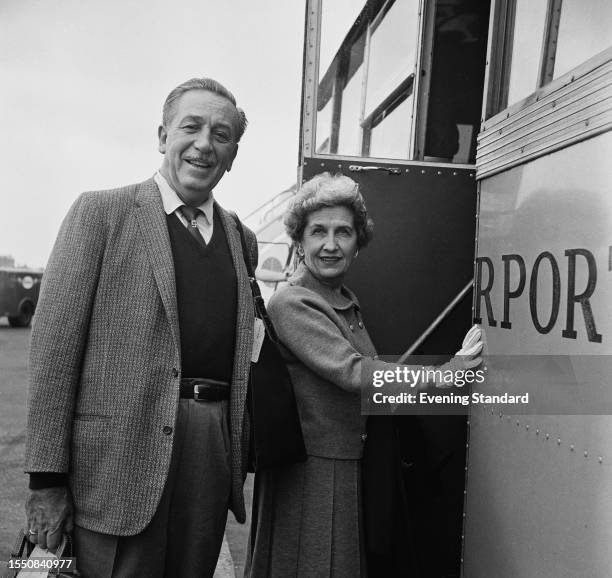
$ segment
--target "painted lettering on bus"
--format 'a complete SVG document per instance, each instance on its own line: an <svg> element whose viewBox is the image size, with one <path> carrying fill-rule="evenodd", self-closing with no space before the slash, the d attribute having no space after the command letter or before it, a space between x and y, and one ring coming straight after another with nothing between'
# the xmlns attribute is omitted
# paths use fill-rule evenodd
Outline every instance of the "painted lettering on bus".
<svg viewBox="0 0 612 578"><path fill-rule="evenodd" d="M591 252L584 248L566 249L564 254L568 261L566 314L565 315L565 327L561 332L562 336L569 339L577 339L578 334L575 328L575 314L576 306L580 306L585 326L588 342L602 343L602 335L597 330L590 300L595 291L597 280L597 268L595 258ZM551 252L545 251L538 255L532 266L529 281L528 293L530 317L534 327L540 334L549 334L555 326L559 315L561 303L561 287L562 283L559 265ZM523 296L527 283L527 267L522 256L518 254L501 255L503 266L503 301L502 305L503 317L499 326L504 329L512 329L511 314L511 302ZM475 323L482 323L481 309L484 302L488 325L494 327L498 325L494 315L494 306L491 294L495 278L495 269L493 261L488 257L477 257L476 278ZM550 288L551 294L551 309L548 319L543 319L538 307L538 290L538 279L542 266L547 266L550 270L552 284ZM581 292L577 292L576 283L577 259L583 260L587 270L587 285ZM487 277L485 286L483 279L485 268Z"/></svg>

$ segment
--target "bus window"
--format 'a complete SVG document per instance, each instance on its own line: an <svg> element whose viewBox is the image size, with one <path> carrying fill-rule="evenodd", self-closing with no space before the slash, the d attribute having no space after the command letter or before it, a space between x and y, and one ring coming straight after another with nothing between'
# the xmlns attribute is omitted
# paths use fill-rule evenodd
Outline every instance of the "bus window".
<svg viewBox="0 0 612 578"><path fill-rule="evenodd" d="M339 10L335 0L322 0L316 3L321 15L318 61L318 78L316 98L315 149L316 154L388 159L400 161L419 160L465 164L475 162L476 138L479 130L486 49L489 5L488 0L434 0L423 2L412 0L340 0L346 11Z"/></svg>
<svg viewBox="0 0 612 578"><path fill-rule="evenodd" d="M462 163L474 163L476 154L476 138L479 131L488 27L489 3L485 1L459 0L452 2L438 0L434 3L435 13L433 36L433 56L429 76L427 114L425 125L425 139L424 148L418 143L419 154L427 161Z"/></svg>
<svg viewBox="0 0 612 578"><path fill-rule="evenodd" d="M514 104L531 94L538 88L539 81L538 79L541 53L547 14L548 0L517 0L514 25L514 34L512 46L511 67L508 91L508 105Z"/></svg>
<svg viewBox="0 0 612 578"><path fill-rule="evenodd" d="M410 142L409 135L412 113L412 94L403 94L395 108L390 107L373 119L370 126L368 156L386 158L397 158L408 159Z"/></svg>
<svg viewBox="0 0 612 578"><path fill-rule="evenodd" d="M345 18L338 22L335 0L323 0L319 62L319 81L317 99L316 152L322 154L409 159L411 121L412 117L412 80L415 68L419 21L418 3L413 0L400 0L357 2L343 1L350 4L348 12L355 20L348 23ZM332 47L336 46L335 56Z"/></svg>
<svg viewBox="0 0 612 578"><path fill-rule="evenodd" d="M554 70L554 77L556 78L564 74L610 46L612 37L612 2L608 0L563 0L560 19Z"/></svg>
<svg viewBox="0 0 612 578"><path fill-rule="evenodd" d="M410 0L396 0L391 6L378 17L371 27L371 32L365 105L365 117L371 115L375 110L408 76L414 72L417 44L416 40L418 28L418 3ZM406 127L401 127L402 132L406 132Z"/></svg>

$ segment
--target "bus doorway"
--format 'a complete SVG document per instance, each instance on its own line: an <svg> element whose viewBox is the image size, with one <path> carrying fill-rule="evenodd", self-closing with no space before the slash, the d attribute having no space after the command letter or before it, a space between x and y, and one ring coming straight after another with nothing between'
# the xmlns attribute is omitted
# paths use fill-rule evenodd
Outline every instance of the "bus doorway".
<svg viewBox="0 0 612 578"><path fill-rule="evenodd" d="M343 1L341 11L336 0L311 0L307 3L300 166L302 182L321 172L343 173L358 182L375 225L375 239L351 270L346 282L359 297L365 322L380 355L396 358L405 353L429 355L442 362L459 349L461 339L470 326L476 206L475 156L480 120L490 2L473 0L393 0ZM419 575L428 577L459 576L465 467L466 419L460 416L405 416L394 419L401 438L406 488L410 501Z"/></svg>

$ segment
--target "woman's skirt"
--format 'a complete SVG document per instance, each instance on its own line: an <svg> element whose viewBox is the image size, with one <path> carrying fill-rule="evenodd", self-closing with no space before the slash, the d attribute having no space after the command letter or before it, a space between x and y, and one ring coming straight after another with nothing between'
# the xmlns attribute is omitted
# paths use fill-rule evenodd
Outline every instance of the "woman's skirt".
<svg viewBox="0 0 612 578"><path fill-rule="evenodd" d="M245 575L254 578L306 578L310 577L357 578L366 577L361 502L361 460L338 460L309 456L306 462L274 469L257 474L255 482L252 526Z"/></svg>

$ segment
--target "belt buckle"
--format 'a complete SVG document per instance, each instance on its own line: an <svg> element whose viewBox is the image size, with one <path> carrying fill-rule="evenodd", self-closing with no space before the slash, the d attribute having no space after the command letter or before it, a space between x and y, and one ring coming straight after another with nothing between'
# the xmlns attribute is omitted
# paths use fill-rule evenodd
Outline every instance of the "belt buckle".
<svg viewBox="0 0 612 578"><path fill-rule="evenodd" d="M194 384L194 395L193 399L197 401L203 401L203 399L200 399L199 394L199 388L200 384Z"/></svg>

